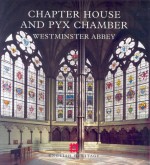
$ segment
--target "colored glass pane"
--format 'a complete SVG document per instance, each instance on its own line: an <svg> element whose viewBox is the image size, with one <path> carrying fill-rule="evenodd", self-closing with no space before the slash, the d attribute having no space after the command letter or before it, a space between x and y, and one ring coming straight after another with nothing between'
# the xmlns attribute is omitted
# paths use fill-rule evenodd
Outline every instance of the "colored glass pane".
<svg viewBox="0 0 150 165"><path fill-rule="evenodd" d="M63 72L59 72L59 73L56 79L56 120L59 121L64 121L64 105L65 107L64 102L65 97L64 99L65 89L65 79L62 73Z"/></svg>
<svg viewBox="0 0 150 165"><path fill-rule="evenodd" d="M142 60L138 67L138 84L137 91L138 89L137 94L138 92L137 97L138 101L137 106L137 115L138 119L147 118L148 118L149 108L149 63L147 62L143 59Z"/></svg>
<svg viewBox="0 0 150 165"><path fill-rule="evenodd" d="M131 62L126 72L126 117L127 121L129 119L135 119L136 109L135 111L136 107L136 103L135 105L136 99L136 69L135 67Z"/></svg>
<svg viewBox="0 0 150 165"><path fill-rule="evenodd" d="M129 37L127 38L126 38L120 42L116 49L116 53L117 57L121 58L119 59L125 58L130 55L133 49L134 49L135 43L134 39L130 37Z"/></svg>
<svg viewBox="0 0 150 165"><path fill-rule="evenodd" d="M45 120L45 74L42 68L38 71L38 78L37 93L37 119L40 120Z"/></svg>
<svg viewBox="0 0 150 165"><path fill-rule="evenodd" d="M27 118L30 119L36 119L36 105L37 104L29 103L27 105Z"/></svg>
<svg viewBox="0 0 150 165"><path fill-rule="evenodd" d="M16 100L14 102L14 116L16 117L23 118L24 116L24 101Z"/></svg>
<svg viewBox="0 0 150 165"><path fill-rule="evenodd" d="M120 66L117 70L117 72L115 74L115 85L114 83L115 88L113 89L115 89L114 94L114 120L122 120L123 118L123 73L121 69L120 70Z"/></svg>
<svg viewBox="0 0 150 165"><path fill-rule="evenodd" d="M28 84L27 89L27 108L28 106L27 111L27 117L30 119L36 119L36 71L33 64L31 63L28 68L28 82L27 86Z"/></svg>
<svg viewBox="0 0 150 165"><path fill-rule="evenodd" d="M72 50L68 53L67 58L69 63L73 66L77 66L78 64L78 51L76 50Z"/></svg>
<svg viewBox="0 0 150 165"><path fill-rule="evenodd" d="M113 119L113 73L112 75L110 71L109 71L105 79L105 121L112 121Z"/></svg>
<svg viewBox="0 0 150 165"><path fill-rule="evenodd" d="M93 122L94 120L94 79L91 73L90 72L86 78L86 120L89 121Z"/></svg>
<svg viewBox="0 0 150 165"><path fill-rule="evenodd" d="M12 59L10 57L8 52L6 52L1 58L1 115L4 116L12 116L12 105L13 89L13 66Z"/></svg>
<svg viewBox="0 0 150 165"><path fill-rule="evenodd" d="M32 54L35 50L35 45L33 40L32 37L25 32L21 31L19 31L18 33L17 31L16 38L17 42L21 49L27 53Z"/></svg>

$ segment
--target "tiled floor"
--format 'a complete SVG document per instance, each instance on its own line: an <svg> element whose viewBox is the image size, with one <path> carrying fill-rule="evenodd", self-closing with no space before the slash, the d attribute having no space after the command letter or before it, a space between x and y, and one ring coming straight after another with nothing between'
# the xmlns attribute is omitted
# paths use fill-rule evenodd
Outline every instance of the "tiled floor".
<svg viewBox="0 0 150 165"><path fill-rule="evenodd" d="M39 152L33 153L33 154L32 158L28 158L28 161L24 161L20 162L19 160L15 161L13 159L12 160L8 154L3 155L0 155L0 165L85 165L83 164L88 165L150 165L150 157L143 155L124 154L108 153L101 152L91 153L86 153L81 156L84 158L80 159L75 159L75 156L77 155L67 152L50 152L46 151L48 152Z"/></svg>

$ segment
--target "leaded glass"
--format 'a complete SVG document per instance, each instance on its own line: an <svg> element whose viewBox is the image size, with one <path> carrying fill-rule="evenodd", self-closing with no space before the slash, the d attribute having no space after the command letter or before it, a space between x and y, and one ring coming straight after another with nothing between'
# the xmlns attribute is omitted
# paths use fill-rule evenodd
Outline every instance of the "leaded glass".
<svg viewBox="0 0 150 165"><path fill-rule="evenodd" d="M117 70L117 72L115 74L115 85L114 83L115 88L113 89L115 89L114 94L114 120L122 120L123 118L123 73L121 69L120 70L120 66Z"/></svg>
<svg viewBox="0 0 150 165"><path fill-rule="evenodd" d="M23 118L24 116L24 101L14 100L14 116L16 117Z"/></svg>
<svg viewBox="0 0 150 165"><path fill-rule="evenodd" d="M2 49L6 52L1 57L1 88L0 92L1 100L1 113L0 115L5 116L17 117L22 118L26 117L26 111L27 113L27 119L36 119L45 120L45 76L44 72L42 68L42 63L40 60L42 57L39 51L40 50L36 50L35 44L31 36L24 32L20 31L15 34L17 35L12 34L7 37L5 41L5 47ZM36 55L32 54L36 51ZM26 83L25 78L28 78ZM24 53L21 53L23 49ZM14 42L15 38L17 40ZM30 64L28 67L28 62ZM26 105L28 107L25 109Z"/></svg>
<svg viewBox="0 0 150 165"><path fill-rule="evenodd" d="M64 99L65 91L65 79L62 73L60 72L58 76L57 75L56 84L56 120L59 121L64 121L64 109L65 105L64 101L65 97Z"/></svg>
<svg viewBox="0 0 150 165"><path fill-rule="evenodd" d="M136 70L135 65L134 67L132 63L131 63L128 68L126 72L126 117L127 121L129 119L135 119L135 112L136 114L135 110L136 106L135 107L136 103L135 105L136 99Z"/></svg>
<svg viewBox="0 0 150 165"><path fill-rule="evenodd" d="M19 31L18 33L17 31L16 38L17 42L22 50L26 52L27 53L32 54L35 50L35 45L33 40L32 37L25 32L21 31Z"/></svg>
<svg viewBox="0 0 150 165"><path fill-rule="evenodd" d="M146 59L142 59L142 60L138 67L138 94L137 99L138 97L137 114L138 119L147 118L148 118L149 102L149 63L144 60Z"/></svg>
<svg viewBox="0 0 150 165"><path fill-rule="evenodd" d="M1 77L3 77L7 79L11 79L12 81L13 76L12 78L13 74L12 75L13 71L13 63L11 58L10 57L9 53L7 52L2 56L1 61L1 69L2 67L1 72Z"/></svg>
<svg viewBox="0 0 150 165"><path fill-rule="evenodd" d="M42 67L38 72L38 86L37 91L38 95L37 102L38 106L37 107L37 119L40 120L44 120L45 118L45 72L44 74Z"/></svg>
<svg viewBox="0 0 150 165"><path fill-rule="evenodd" d="M60 107L56 109L58 110L56 112L57 120L58 121L63 121L64 119L64 108Z"/></svg>
<svg viewBox="0 0 150 165"><path fill-rule="evenodd" d="M18 55L20 55L20 51L18 50L14 44L10 44L12 45L7 45L8 52L9 50L11 54L15 57Z"/></svg>
<svg viewBox="0 0 150 165"><path fill-rule="evenodd" d="M109 71L105 79L105 121L112 121L113 119L113 73L112 75L110 71Z"/></svg>
<svg viewBox="0 0 150 165"><path fill-rule="evenodd" d="M71 70L70 67L69 67L65 64L59 69L65 74L66 74Z"/></svg>
<svg viewBox="0 0 150 165"><path fill-rule="evenodd" d="M74 95L74 78L71 73L71 71L66 78L66 121L73 121L74 119L74 114L73 116L74 112L74 103L75 102L74 98L75 100Z"/></svg>
<svg viewBox="0 0 150 165"><path fill-rule="evenodd" d="M144 49L145 49L144 45L140 42L138 42L138 47Z"/></svg>
<svg viewBox="0 0 150 165"><path fill-rule="evenodd" d="M144 53L139 51L136 51L132 57L131 56L131 61L138 62L141 58L142 56L143 58Z"/></svg>
<svg viewBox="0 0 150 165"><path fill-rule="evenodd" d="M28 85L34 87L36 87L36 71L33 64L31 63L29 67L28 68Z"/></svg>
<svg viewBox="0 0 150 165"><path fill-rule="evenodd" d="M94 121L94 79L91 74L91 72L86 78L86 120L89 121Z"/></svg>
<svg viewBox="0 0 150 165"><path fill-rule="evenodd" d="M28 102L30 102L35 103L36 101L36 88L28 87L28 95L27 93L28 98L27 96Z"/></svg>
<svg viewBox="0 0 150 165"><path fill-rule="evenodd" d="M11 33L6 39L5 42L12 41L13 39L13 37Z"/></svg>
<svg viewBox="0 0 150 165"><path fill-rule="evenodd" d="M45 104L43 105L38 105L37 108L37 119L40 120L45 120Z"/></svg>
<svg viewBox="0 0 150 165"><path fill-rule="evenodd" d="M24 84L16 83L15 82L14 94L14 98L18 100L22 100L23 102L24 98Z"/></svg>
<svg viewBox="0 0 150 165"><path fill-rule="evenodd" d="M72 121L76 120L76 116L73 115L78 115L78 77L77 73L78 59L79 58L78 54L78 50L74 49L72 49L67 55L67 56L62 59L60 63L60 70L58 75L56 79L56 120L59 121ZM85 61L85 65L84 72L86 76L85 83L86 81L85 96L86 97L85 104L85 109L84 114L86 114L85 119L89 121L94 121L94 78L92 77L91 70L91 64L90 62L87 58Z"/></svg>
<svg viewBox="0 0 150 165"><path fill-rule="evenodd" d="M66 79L67 83L66 81L66 92L69 93L74 93L74 78L71 73L69 73ZM59 85L59 87L60 87L60 86Z"/></svg>
<svg viewBox="0 0 150 165"><path fill-rule="evenodd" d="M13 88L13 63L11 58L10 57L8 52L6 52L5 55L2 55L1 62L1 115L4 116L12 116L12 104Z"/></svg>
<svg viewBox="0 0 150 165"><path fill-rule="evenodd" d="M41 66L42 64L39 58L40 57L34 56L36 57L32 58L32 60L36 66L37 67Z"/></svg>
<svg viewBox="0 0 150 165"><path fill-rule="evenodd" d="M6 98L2 97L1 98L1 115L4 116L12 116L12 98L10 98L4 97Z"/></svg>
<svg viewBox="0 0 150 165"><path fill-rule="evenodd" d="M28 68L28 79L27 94L27 108L28 106L27 113L27 117L30 119L35 119L36 117L36 71L32 63L31 63L29 67Z"/></svg>
<svg viewBox="0 0 150 165"><path fill-rule="evenodd" d="M27 105L27 118L30 119L36 119L36 105L37 104L29 103Z"/></svg>
<svg viewBox="0 0 150 165"><path fill-rule="evenodd" d="M66 110L66 121L73 121L74 119L74 107L67 107Z"/></svg>
<svg viewBox="0 0 150 165"><path fill-rule="evenodd" d="M126 56L129 56L134 48L135 44L135 42L133 38L129 37L127 38L126 38L120 42L116 49L116 53L117 57L121 58L119 59L126 58Z"/></svg>
<svg viewBox="0 0 150 165"><path fill-rule="evenodd" d="M40 69L38 72L38 88L42 90L45 90L45 72L44 74L43 69Z"/></svg>
<svg viewBox="0 0 150 165"><path fill-rule="evenodd" d="M109 70L110 69L113 71L116 69L119 64L119 61L118 63L115 59L113 62L112 60L112 64L109 66Z"/></svg>
<svg viewBox="0 0 150 165"><path fill-rule="evenodd" d="M105 79L105 121L112 121L113 119L112 114L110 119L109 117L108 119L109 114L114 113L114 120L118 120L122 120L123 118L127 120L148 118L149 114L149 64L146 60L147 58L147 54L146 56L144 48L145 49L144 45L140 42L130 37L127 37L120 41L118 45L111 56L109 60L109 69L112 73L108 72L108 74ZM125 110L125 116L123 116L123 110ZM114 75L114 80L113 78ZM114 86L114 91L113 89Z"/></svg>
<svg viewBox="0 0 150 165"><path fill-rule="evenodd" d="M24 64L22 62L21 58L18 58L15 62L15 66L14 71L15 69L14 75L15 73L14 88L14 100L15 98L14 103L14 116L17 117L23 118L24 116L24 87L25 89L24 84Z"/></svg>
<svg viewBox="0 0 150 165"><path fill-rule="evenodd" d="M69 62L71 64L69 65L76 66L78 65L78 51L76 50L72 50L68 53L67 58Z"/></svg>

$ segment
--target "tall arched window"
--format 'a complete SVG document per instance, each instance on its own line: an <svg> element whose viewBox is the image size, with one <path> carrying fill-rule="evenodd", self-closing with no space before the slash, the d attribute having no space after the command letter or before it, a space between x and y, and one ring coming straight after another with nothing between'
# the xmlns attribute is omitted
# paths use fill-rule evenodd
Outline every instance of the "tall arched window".
<svg viewBox="0 0 150 165"><path fill-rule="evenodd" d="M56 78L56 121L76 121L77 114L78 110L78 102L77 104L78 96L78 85L77 87L78 81L77 75L78 57L78 52L75 48L74 50L70 50L66 57L64 57L60 63L60 68L58 72L58 74ZM85 89L85 99L86 97L85 104L86 109L85 112L85 120L93 122L94 120L94 79L92 75L91 66L92 68L91 64L87 58L86 60L85 73L86 77L85 80L86 84Z"/></svg>
<svg viewBox="0 0 150 165"><path fill-rule="evenodd" d="M148 118L149 114L149 64L146 53L145 48L141 42L137 41L131 37L129 36L120 41L118 45L114 50L109 61L109 67L108 72L105 78L105 121L114 121L126 119L126 120L137 119L141 119Z"/></svg>
<svg viewBox="0 0 150 165"><path fill-rule="evenodd" d="M1 85L1 89L0 93L1 97L1 108L0 115L5 117L9 116L10 117L25 118L30 119L45 120L45 74L42 67L42 58L39 51L36 47L32 37L25 32L20 31L15 34L9 35L5 42L5 46L3 50L3 54L1 57L1 77L0 81Z"/></svg>

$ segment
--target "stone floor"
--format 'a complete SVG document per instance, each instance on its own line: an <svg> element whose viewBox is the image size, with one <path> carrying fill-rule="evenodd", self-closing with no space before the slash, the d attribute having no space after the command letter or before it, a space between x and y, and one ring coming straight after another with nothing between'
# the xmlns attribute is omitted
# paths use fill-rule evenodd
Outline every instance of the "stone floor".
<svg viewBox="0 0 150 165"><path fill-rule="evenodd" d="M32 154L32 157L29 157L28 160L22 160L20 163L20 160L14 160L7 154L0 155L0 165L150 165L150 154L149 156L143 155L128 154L114 153L95 152L85 153L81 155L80 154L81 159L75 159L76 155L72 153L66 152L58 152L46 151L44 152L36 152Z"/></svg>

